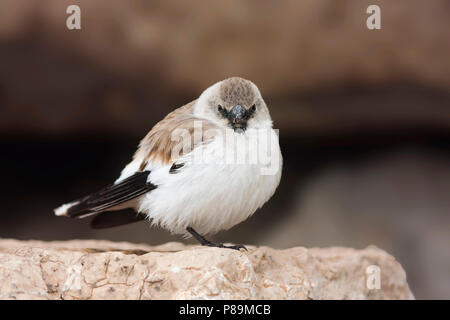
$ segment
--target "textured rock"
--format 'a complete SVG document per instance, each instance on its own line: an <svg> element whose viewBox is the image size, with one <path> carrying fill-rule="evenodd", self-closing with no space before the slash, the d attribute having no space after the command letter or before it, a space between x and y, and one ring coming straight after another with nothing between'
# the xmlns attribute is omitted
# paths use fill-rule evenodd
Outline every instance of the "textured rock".
<svg viewBox="0 0 450 320"><path fill-rule="evenodd" d="M155 247L126 243L116 243L105 241L78 240L63 242L0 240L0 299L412 299L404 270L394 258L378 248L372 247L361 250L346 248L317 248L307 249L302 247L280 250L264 247L249 247L249 252L239 252L232 250L185 245L178 243L169 243ZM371 265L378 265L381 271L381 289L368 289L366 285L367 277L366 268Z"/></svg>

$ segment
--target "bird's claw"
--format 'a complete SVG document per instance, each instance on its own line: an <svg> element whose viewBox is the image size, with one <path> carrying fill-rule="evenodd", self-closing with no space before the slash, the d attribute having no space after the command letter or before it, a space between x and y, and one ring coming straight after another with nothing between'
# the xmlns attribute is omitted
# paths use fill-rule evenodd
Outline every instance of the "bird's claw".
<svg viewBox="0 0 450 320"><path fill-rule="evenodd" d="M224 246L226 248L234 249L240 251L240 249L245 249L243 250L248 251L248 249L243 245L242 245L238 244L240 245Z"/></svg>
<svg viewBox="0 0 450 320"><path fill-rule="evenodd" d="M217 244L211 243L206 245L209 245L207 246L222 248L233 249L239 251L241 250L239 249L245 249L245 251L249 251L248 250L244 245L232 245L228 246L221 243L222 244Z"/></svg>

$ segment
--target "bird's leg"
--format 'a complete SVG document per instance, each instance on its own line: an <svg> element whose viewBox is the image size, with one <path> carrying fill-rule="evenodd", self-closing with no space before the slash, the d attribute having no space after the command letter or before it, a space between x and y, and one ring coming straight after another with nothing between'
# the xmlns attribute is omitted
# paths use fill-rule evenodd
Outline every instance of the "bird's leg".
<svg viewBox="0 0 450 320"><path fill-rule="evenodd" d="M239 251L240 249L244 249L248 251L246 247L242 245L237 245L227 246L221 243L222 244L217 244L210 241L206 239L197 232L191 227L187 227L186 230L204 246L206 246L224 248L234 249Z"/></svg>

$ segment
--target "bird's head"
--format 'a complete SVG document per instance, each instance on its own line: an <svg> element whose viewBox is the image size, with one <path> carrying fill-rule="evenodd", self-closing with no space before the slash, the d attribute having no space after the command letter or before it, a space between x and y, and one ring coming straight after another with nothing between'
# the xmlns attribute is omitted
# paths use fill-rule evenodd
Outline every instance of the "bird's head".
<svg viewBox="0 0 450 320"><path fill-rule="evenodd" d="M211 121L224 127L233 129L236 132L242 133L250 128L255 129L272 127L272 121L268 109L257 86L250 81L239 77L232 77L216 83L204 91L199 98L194 109L194 114L200 117Z"/></svg>

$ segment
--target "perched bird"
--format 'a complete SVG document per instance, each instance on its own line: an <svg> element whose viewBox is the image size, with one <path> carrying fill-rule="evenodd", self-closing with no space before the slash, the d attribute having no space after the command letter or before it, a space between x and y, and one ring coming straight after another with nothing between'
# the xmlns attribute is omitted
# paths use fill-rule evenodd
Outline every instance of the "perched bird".
<svg viewBox="0 0 450 320"><path fill-rule="evenodd" d="M235 249L247 248L241 245L228 246L211 242L202 236L228 229L248 218L273 195L280 181L282 162L277 133L272 129L272 121L267 107L257 86L250 81L239 77L232 77L216 83L207 89L195 100L175 110L154 126L141 142L132 160L122 171L118 179L112 184L97 192L75 201L62 205L54 210L56 215L77 218L95 216L90 224L94 228L106 228L143 220L148 220L176 234L195 237L202 245Z"/></svg>

